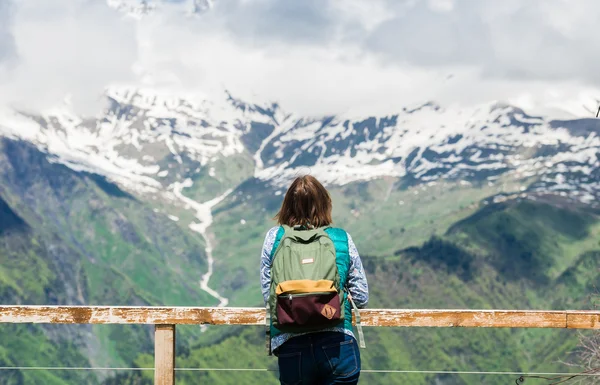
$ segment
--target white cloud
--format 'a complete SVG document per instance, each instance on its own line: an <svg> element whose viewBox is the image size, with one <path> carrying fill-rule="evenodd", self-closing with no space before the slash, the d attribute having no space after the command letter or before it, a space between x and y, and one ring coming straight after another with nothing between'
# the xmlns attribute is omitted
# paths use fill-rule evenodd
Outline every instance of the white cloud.
<svg viewBox="0 0 600 385"><path fill-rule="evenodd" d="M14 39L11 30L12 8L13 10L12 2L8 0L0 1L0 70L4 67L2 64L7 62L14 54Z"/></svg>
<svg viewBox="0 0 600 385"><path fill-rule="evenodd" d="M135 25L131 22L125 22L120 14L109 8L102 1L62 0L25 0L14 4L12 19L12 32L16 54L14 65L0 75L5 78L1 79L0 100L30 108L42 108L62 101L67 94L71 94L74 103L91 113L99 105L101 93L106 85L113 81L132 80L131 67L137 56L137 49Z"/></svg>
<svg viewBox="0 0 600 385"><path fill-rule="evenodd" d="M330 10L340 18L343 24L356 23L362 27L367 32L371 31L379 24L395 16L387 7L384 1L380 0L365 1L363 0L332 0L330 3Z"/></svg>
<svg viewBox="0 0 600 385"><path fill-rule="evenodd" d="M219 95L225 86L237 97L252 101L281 101L284 108L305 114L325 114L333 112L341 112L354 108L376 107L376 103L382 103L383 95L388 94L392 99L385 99L386 105L395 102L397 107L417 98L429 98L431 90L405 92L416 82L430 80L430 74L415 70L409 72L392 66L382 66L372 57L340 49L305 46L300 50L277 45L260 49L237 44L225 34L197 34L193 44L186 39L187 35L184 28L164 28L148 27L148 46L141 50L146 71L145 86L174 88L180 91L200 90L204 93Z"/></svg>
<svg viewBox="0 0 600 385"><path fill-rule="evenodd" d="M467 0L415 2L416 3L402 14L381 24L367 39L367 48L384 56L394 62L403 60L413 65L437 68L449 65L461 65L476 68L486 75L508 79L528 80L547 79L576 80L600 85L600 74L595 65L600 59L600 51L594 48L600 46L600 35L595 31L600 21L600 13L593 11L597 4L592 0L573 2L562 0L514 0L492 1Z"/></svg>
<svg viewBox="0 0 600 385"><path fill-rule="evenodd" d="M557 106L569 102L569 110L584 114L593 109L595 89L600 86L600 74L594 66L600 61L600 34L595 33L600 17L593 9L594 1L585 0L575 3L559 0L514 0L492 1L468 0L306 0L219 0L210 12L194 17L186 16L187 3L159 3L156 12L139 20L126 19L105 7L101 1L65 0L22 0L16 10L11 29L0 33L0 45L12 35L19 62L10 74L10 87L3 87L4 99L17 97L21 103L37 104L53 103L69 91L84 106L94 105L104 84L125 82L179 92L223 96L223 88L251 102L278 101L286 109L305 114L372 113L397 111L404 105L436 100L445 103L474 103L495 100L514 101L528 107Z"/></svg>
<svg viewBox="0 0 600 385"><path fill-rule="evenodd" d="M429 0L429 8L434 11L439 12L449 12L453 10L454 8L454 0Z"/></svg>

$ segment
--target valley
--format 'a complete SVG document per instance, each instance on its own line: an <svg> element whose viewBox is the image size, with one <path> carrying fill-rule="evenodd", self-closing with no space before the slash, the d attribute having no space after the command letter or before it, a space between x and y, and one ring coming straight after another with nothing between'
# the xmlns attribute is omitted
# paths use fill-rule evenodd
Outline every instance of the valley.
<svg viewBox="0 0 600 385"><path fill-rule="evenodd" d="M117 89L107 92L109 107L95 122L60 109L37 116L4 109L0 119L2 173L0 177L4 249L1 287L3 303L61 304L232 306L262 306L258 283L258 261L261 243L281 202L287 184L294 176L307 171L326 182L334 201L334 221L352 234L368 271L374 307L427 308L583 309L599 278L597 268L600 227L597 201L599 181L598 128L596 121L552 121L506 106L484 106L474 112L451 112L433 104L403 110L398 116L358 119L331 117L310 120L284 113L278 105L250 105L230 97L223 103L197 106L182 99ZM365 368L496 370L568 370L559 364L578 342L573 333L558 331L366 330L369 347L364 353ZM43 356L49 365L142 366L151 363L151 330L147 327L100 326L72 328L65 334L52 327L34 327L32 345L21 342L25 327L2 327L16 339L2 343L5 366L39 364ZM181 327L178 338L179 363L191 367L235 366L242 361L249 367L274 367L262 352L261 332L253 328ZM35 373L23 371L12 376L2 384L151 383L143 374ZM368 383L436 383L444 384L501 383L499 378L401 375L386 374L371 378ZM183 384L209 379L213 383L240 383L235 373L181 374ZM253 381L274 381L272 374L250 374ZM42 339L49 348L42 355L37 342Z"/></svg>

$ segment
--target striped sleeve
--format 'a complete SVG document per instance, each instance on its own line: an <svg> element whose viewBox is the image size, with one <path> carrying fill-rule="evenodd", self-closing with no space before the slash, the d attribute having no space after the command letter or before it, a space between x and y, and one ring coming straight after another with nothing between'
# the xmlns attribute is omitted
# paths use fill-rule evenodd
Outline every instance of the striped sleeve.
<svg viewBox="0 0 600 385"><path fill-rule="evenodd" d="M363 308L367 305L369 298L369 293L367 279L358 251L349 233L348 235L348 241L350 260L350 265L348 281L348 289L357 307Z"/></svg>

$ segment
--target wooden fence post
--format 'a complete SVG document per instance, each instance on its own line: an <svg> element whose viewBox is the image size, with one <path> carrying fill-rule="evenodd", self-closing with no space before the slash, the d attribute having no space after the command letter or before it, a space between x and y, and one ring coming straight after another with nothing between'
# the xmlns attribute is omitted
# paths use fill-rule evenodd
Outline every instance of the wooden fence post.
<svg viewBox="0 0 600 385"><path fill-rule="evenodd" d="M154 375L155 381L155 385L174 385L175 381L175 334L175 325L155 325L155 370Z"/></svg>

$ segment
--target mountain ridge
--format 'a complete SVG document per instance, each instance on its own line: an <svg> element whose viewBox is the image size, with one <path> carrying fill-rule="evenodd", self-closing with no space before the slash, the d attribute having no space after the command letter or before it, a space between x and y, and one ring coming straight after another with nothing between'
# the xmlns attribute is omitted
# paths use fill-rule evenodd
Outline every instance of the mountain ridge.
<svg viewBox="0 0 600 385"><path fill-rule="evenodd" d="M308 118L283 112L279 104L263 105L246 103L229 95L219 103L204 100L199 103L137 89L112 87L107 89L108 109L95 120L81 118L67 109L58 109L36 116L5 109L0 116L0 134L30 141L70 167L98 173L139 192L155 193L161 189L173 190L173 182L182 183L213 162L247 153L254 161L254 176L283 187L298 172L308 171L329 184L339 185L382 177L404 178L420 183L448 180L495 183L503 179L522 180L527 191L567 193L586 203L594 203L600 191L598 168L600 164L600 122L594 119L558 120L528 115L521 109L497 103L466 109L446 109L431 102L410 109L405 107L398 114L379 117L349 118L332 116ZM177 175L168 175L175 169ZM528 182L536 182L529 188Z"/></svg>

